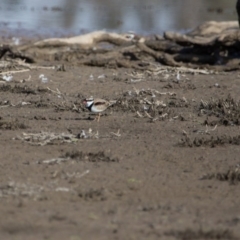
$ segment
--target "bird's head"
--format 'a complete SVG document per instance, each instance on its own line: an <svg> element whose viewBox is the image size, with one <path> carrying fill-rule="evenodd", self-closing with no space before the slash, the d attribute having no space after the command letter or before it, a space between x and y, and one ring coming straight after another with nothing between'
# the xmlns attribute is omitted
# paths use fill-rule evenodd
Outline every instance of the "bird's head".
<svg viewBox="0 0 240 240"><path fill-rule="evenodd" d="M94 100L91 96L90 98L87 98L83 100L83 104L88 108L89 107L93 104Z"/></svg>

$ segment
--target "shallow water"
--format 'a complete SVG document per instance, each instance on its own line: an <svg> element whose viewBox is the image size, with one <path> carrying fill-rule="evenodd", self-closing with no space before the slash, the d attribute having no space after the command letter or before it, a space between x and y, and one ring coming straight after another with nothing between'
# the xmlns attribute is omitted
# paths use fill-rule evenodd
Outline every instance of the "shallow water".
<svg viewBox="0 0 240 240"><path fill-rule="evenodd" d="M222 21L237 20L237 15L235 9L236 0L154 0L57 0L1 0L0 5L0 30L13 30L20 35L24 33L46 35L69 35L92 31L105 29L109 31L123 32L132 31L143 34L149 34L154 33L159 34L167 30L182 31L190 29L205 21L212 20Z"/></svg>

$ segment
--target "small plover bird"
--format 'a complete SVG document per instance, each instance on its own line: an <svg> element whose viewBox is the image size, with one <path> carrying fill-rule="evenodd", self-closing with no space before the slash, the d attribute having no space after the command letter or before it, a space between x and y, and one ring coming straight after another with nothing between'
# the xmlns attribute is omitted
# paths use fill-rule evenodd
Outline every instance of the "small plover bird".
<svg viewBox="0 0 240 240"><path fill-rule="evenodd" d="M98 118L97 122L98 121L99 123L100 117L101 112L105 111L107 108L117 102L115 101L109 101L102 99L98 99L100 98L95 99L91 97L83 100L83 104L84 103L86 108L90 111L94 113L98 113L98 117L95 118L95 121Z"/></svg>

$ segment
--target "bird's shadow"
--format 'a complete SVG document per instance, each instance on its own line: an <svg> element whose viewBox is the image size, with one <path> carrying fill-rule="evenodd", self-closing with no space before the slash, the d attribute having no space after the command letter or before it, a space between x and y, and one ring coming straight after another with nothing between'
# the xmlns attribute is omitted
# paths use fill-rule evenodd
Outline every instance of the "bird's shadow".
<svg viewBox="0 0 240 240"><path fill-rule="evenodd" d="M88 121L95 121L95 120L98 115L96 114L91 114L91 112L88 116L76 117L75 120ZM101 117L107 116L111 114L104 113L101 113Z"/></svg>
<svg viewBox="0 0 240 240"><path fill-rule="evenodd" d="M86 121L94 121L95 119L95 117L93 116L88 116L86 117L79 117L75 118L75 120Z"/></svg>

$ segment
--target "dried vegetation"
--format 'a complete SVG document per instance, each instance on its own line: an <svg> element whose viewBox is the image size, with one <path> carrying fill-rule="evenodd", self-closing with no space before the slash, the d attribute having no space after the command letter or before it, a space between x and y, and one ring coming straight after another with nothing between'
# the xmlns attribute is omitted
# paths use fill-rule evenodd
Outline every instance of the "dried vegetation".
<svg viewBox="0 0 240 240"><path fill-rule="evenodd" d="M205 230L201 229L197 230L189 229L185 229L187 230L179 231L173 230L165 233L165 235L174 237L181 240L194 240L192 239L200 240L204 239L207 240L211 239L212 240L234 240L236 239L232 232L229 230L220 230L222 229L216 230Z"/></svg>
<svg viewBox="0 0 240 240"><path fill-rule="evenodd" d="M226 181L230 183L231 184L237 184L240 180L240 166L238 163L237 165L230 167L226 171L222 172L211 173L205 174L200 178L201 180L212 179L216 179L222 181Z"/></svg>
<svg viewBox="0 0 240 240"><path fill-rule="evenodd" d="M204 136L198 137L200 136L194 137L192 138L185 134L184 133L184 137L180 140L179 145L179 146L188 147L203 147L205 146L210 147L214 147L226 145L232 144L230 145L240 145L240 135L232 136L223 135L221 136Z"/></svg>
<svg viewBox="0 0 240 240"><path fill-rule="evenodd" d="M207 116L214 116L218 118L219 119L218 124L221 124L226 126L229 125L231 126L240 124L240 102L234 99L229 95L226 99L212 99L208 101L202 100L201 101L199 109L199 114L203 114ZM205 122L211 125L211 122L208 122L208 120Z"/></svg>
<svg viewBox="0 0 240 240"><path fill-rule="evenodd" d="M160 92L154 89L143 89L139 90L134 87L134 91L128 91L122 94L112 108L116 111L131 112L135 113L135 116L139 118L147 118L153 122L157 120L161 120L173 118L177 119L178 115L175 112L174 108L184 107L188 107L188 103L186 99L181 99L177 98L175 92Z"/></svg>

